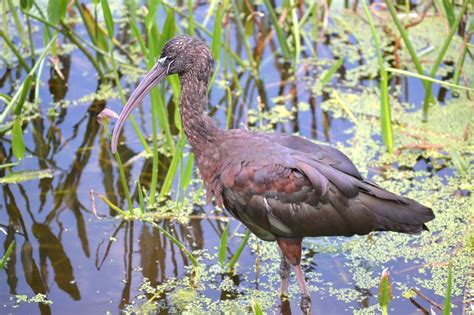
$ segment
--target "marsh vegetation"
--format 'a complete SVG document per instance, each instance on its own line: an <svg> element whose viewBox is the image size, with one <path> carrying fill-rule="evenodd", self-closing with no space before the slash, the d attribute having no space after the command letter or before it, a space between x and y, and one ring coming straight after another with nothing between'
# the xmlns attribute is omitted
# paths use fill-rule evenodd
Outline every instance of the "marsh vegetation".
<svg viewBox="0 0 474 315"><path fill-rule="evenodd" d="M290 0L236 1L73 1L4 0L0 2L0 200L0 313L134 313L217 312L256 313L299 312L296 283L292 282L289 300L279 300L278 247L257 239L223 209L206 203L205 192L183 131L177 106L180 88L178 78L173 76L153 91L126 126L116 154L110 151L110 134L114 121L105 117L98 123L97 117L105 108L119 112L140 78L154 65L165 42L176 34L189 34L208 42L215 59L215 74L211 80L209 112L222 128L244 128L301 135L316 142L334 145L350 157L361 173L391 191L408 196L434 209L436 219L428 224L430 231L414 236L379 232L366 236L305 239L303 265L311 291L315 314L366 313L471 313L472 275L474 161L473 2L440 0L383 2ZM391 300L381 275L386 268L390 272Z"/></svg>

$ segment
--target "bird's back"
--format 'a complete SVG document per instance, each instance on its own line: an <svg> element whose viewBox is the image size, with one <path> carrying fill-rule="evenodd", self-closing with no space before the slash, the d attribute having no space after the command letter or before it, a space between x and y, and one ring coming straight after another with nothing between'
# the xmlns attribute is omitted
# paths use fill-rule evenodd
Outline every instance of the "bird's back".
<svg viewBox="0 0 474 315"><path fill-rule="evenodd" d="M333 236L341 235L348 236L356 234L362 235L374 231L393 231L405 233L417 233L426 228L424 223L434 218L433 211L411 199L393 194L362 178L353 163L341 152L329 146L318 145L299 137L277 134L257 133L241 130L226 131L219 147L220 166L215 173L211 186L215 195L235 217L241 221L260 238L271 241L278 237Z"/></svg>

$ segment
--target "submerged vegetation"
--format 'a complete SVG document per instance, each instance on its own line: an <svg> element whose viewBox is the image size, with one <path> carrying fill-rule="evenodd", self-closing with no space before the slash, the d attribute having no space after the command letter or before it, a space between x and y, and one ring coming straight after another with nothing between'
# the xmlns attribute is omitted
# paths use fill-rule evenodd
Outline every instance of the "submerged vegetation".
<svg viewBox="0 0 474 315"><path fill-rule="evenodd" d="M474 3L470 1L307 1L144 1L24 1L4 0L0 4L0 183L4 198L0 205L0 232L5 254L0 261L0 300L5 312L65 313L72 301L96 311L123 311L131 313L229 311L259 313L297 309L292 299L298 288L293 282L288 301L277 294L279 257L276 245L258 240L221 209L206 204L204 187L194 167L194 156L187 145L178 110L180 84L177 76L170 76L162 86L153 89L150 98L131 119L121 139L119 153L112 154L109 142L113 111L119 112L136 83L155 63L166 40L183 33L199 37L210 45L216 63L210 91L210 113L222 128L243 128L299 134L318 142L333 144L352 159L363 175L392 191L413 198L433 209L437 218L428 224L430 231L414 236L378 232L365 237L305 239L303 263L313 297L313 309L318 313L408 313L418 309L425 313L466 313L472 296L472 228L474 176L474 102L473 63ZM107 284L87 284L95 277Z"/></svg>

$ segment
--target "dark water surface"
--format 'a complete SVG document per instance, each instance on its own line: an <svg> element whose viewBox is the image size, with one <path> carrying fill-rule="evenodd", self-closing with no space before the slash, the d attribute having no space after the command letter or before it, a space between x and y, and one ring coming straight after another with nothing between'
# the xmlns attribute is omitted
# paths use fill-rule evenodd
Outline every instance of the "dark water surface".
<svg viewBox="0 0 474 315"><path fill-rule="evenodd" d="M90 190L104 194L115 204L126 207L118 176L118 172L103 130L96 121L96 115L106 106L118 112L122 105L116 94L105 100L81 100L84 96L96 93L99 84L94 69L79 50L60 57L65 80L60 79L47 62L41 76L39 114L30 121L25 131L26 157L13 171L53 169L54 177L32 180L17 184L1 185L0 212L0 241L4 249L14 239L17 244L6 269L0 272L0 314L92 314L117 313L131 303L145 303L138 299L144 278L149 279L151 286L157 286L170 277L181 279L190 272L184 267L191 265L186 256L157 230L142 222L114 219L115 213L96 197L97 217L91 209ZM273 129L286 133L298 132L303 136L331 144L344 143L352 136L344 131L353 126L349 119L333 117L331 112L322 110L319 104L330 95L312 96L308 82L302 78L316 76L309 63L299 66L297 78L287 81L281 64L275 59L263 65L260 72L263 89L258 89L255 80L246 73L242 75L240 83L249 92L237 99L233 126L247 125L246 112L249 108L257 109L257 98L264 99L271 109L273 96L292 95L289 103L296 108L299 102L310 104L310 111L297 112L296 118L286 123L277 123ZM216 210L212 205L203 207L195 205L192 220L182 225L175 220L164 220L159 223L189 248L216 254L228 214ZM348 258L336 252L306 250L304 270L317 274L335 287L353 287L350 270L345 267ZM375 289L354 288L362 295L358 302L344 302L335 296L319 290L312 290L313 310L315 314L332 314L349 313L378 303ZM237 275L231 278L239 287L278 291L279 281L273 276L255 273L256 257L247 246L241 257ZM413 287L411 277L420 275L415 262L394 259L389 267L395 272L396 280ZM130 184L140 176L142 185L149 186L151 161L139 157L125 168ZM124 162L139 154L142 148L133 131L131 124L127 122L120 152ZM23 80L25 73L17 67L12 69L0 68L0 92L12 95L17 83ZM225 124L226 90L214 88L211 92L211 107L222 128ZM235 298L239 293L213 289L211 285L219 286L223 278L219 276L206 280L210 287L200 292L213 300ZM150 107L148 97L142 109L134 113L138 123L147 136L151 131ZM417 307L406 298L397 298L389 306L399 314L418 314ZM420 106L423 93L417 80L409 80L404 89L413 86L413 90L403 92L404 98ZM23 294L30 297L42 292L54 304L30 303L23 302L16 306L15 295ZM6 163L13 161L9 136L2 135L0 143L0 162ZM299 295L294 295L290 304L275 299L273 311L291 308L294 314L299 313ZM168 313L172 298L168 291L156 299L165 305L160 314ZM229 257L240 244L240 237L233 237L229 243ZM160 183L170 161L165 156L160 167ZM319 45L320 58L331 58L327 46ZM234 220L230 219L230 231L237 229L243 235L244 229ZM232 44L244 59L246 54L236 38ZM305 240L305 248L318 248L318 240ZM207 11L204 6L196 11L196 19L202 19ZM343 244L351 239L330 238L329 241ZM380 266L362 266L368 270L380 272ZM131 90L136 86L123 79L123 84ZM339 71L340 76L352 64L348 62ZM419 169L430 168L425 162L419 162ZM213 256L207 262L217 264L218 260ZM76 30L84 34L82 25L76 25ZM269 48L263 58L273 55ZM4 176L6 169L0 169L0 176Z"/></svg>

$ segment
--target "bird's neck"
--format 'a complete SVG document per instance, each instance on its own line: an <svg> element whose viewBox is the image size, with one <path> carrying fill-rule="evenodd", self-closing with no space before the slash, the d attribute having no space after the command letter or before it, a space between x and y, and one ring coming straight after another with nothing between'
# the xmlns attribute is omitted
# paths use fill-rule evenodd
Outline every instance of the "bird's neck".
<svg viewBox="0 0 474 315"><path fill-rule="evenodd" d="M222 131L218 127L215 121L207 115L208 98L207 94L208 82L208 78L203 78L192 72L187 72L180 76L181 85L180 108L181 121L183 126L184 131L195 153L199 156L203 154L203 151L212 146L217 140Z"/></svg>

